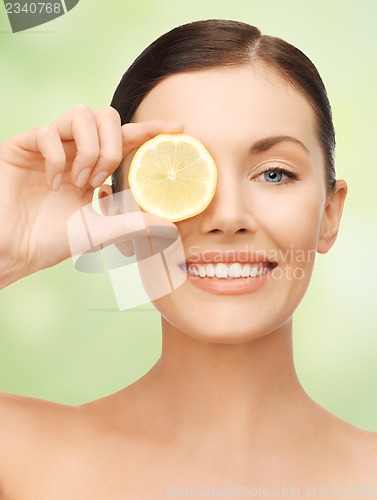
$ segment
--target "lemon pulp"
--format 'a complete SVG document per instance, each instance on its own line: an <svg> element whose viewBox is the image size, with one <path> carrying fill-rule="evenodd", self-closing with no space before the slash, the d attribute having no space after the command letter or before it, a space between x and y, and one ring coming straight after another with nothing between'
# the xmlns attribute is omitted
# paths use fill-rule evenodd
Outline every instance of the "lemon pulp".
<svg viewBox="0 0 377 500"><path fill-rule="evenodd" d="M142 145L135 154L130 165L128 179L130 188L139 206L147 212L175 222L189 218L202 212L210 203L215 193L217 178L217 169L213 159L205 147L198 139L186 134L160 134Z"/></svg>

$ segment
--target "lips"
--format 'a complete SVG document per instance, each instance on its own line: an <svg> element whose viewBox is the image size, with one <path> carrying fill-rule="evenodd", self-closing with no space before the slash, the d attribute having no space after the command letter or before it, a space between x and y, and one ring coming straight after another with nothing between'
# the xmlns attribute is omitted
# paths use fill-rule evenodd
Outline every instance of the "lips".
<svg viewBox="0 0 377 500"><path fill-rule="evenodd" d="M207 251L203 253L190 256L180 268L187 270L187 275L192 284L199 288L211 293L223 295L236 295L256 291L269 278L268 274L277 266L276 262L269 261L266 256L261 254L242 251L229 251L223 252Z"/></svg>

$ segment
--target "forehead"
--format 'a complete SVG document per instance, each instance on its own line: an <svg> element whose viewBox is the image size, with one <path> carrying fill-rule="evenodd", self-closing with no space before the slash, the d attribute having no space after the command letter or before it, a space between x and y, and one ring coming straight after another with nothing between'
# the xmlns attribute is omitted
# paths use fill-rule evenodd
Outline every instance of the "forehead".
<svg viewBox="0 0 377 500"><path fill-rule="evenodd" d="M309 151L313 161L320 161L322 155L316 132L314 112L305 98L274 71L263 67L244 66L242 67L215 69L176 74L168 77L155 86L140 104L132 121L144 121L152 119L173 120L182 122L185 126L185 132L196 136L209 147L236 148L242 147L246 139L248 143L273 135L287 135L295 137L305 144Z"/></svg>

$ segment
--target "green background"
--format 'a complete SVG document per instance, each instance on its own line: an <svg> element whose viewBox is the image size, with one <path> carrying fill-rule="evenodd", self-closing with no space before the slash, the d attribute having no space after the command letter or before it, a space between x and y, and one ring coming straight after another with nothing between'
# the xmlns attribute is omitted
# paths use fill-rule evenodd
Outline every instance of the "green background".
<svg viewBox="0 0 377 500"><path fill-rule="evenodd" d="M80 0L79 4L65 15L47 24L14 35L11 31L4 6L0 3L0 139L50 122L70 107L82 102L95 109L108 104L123 72L140 52L159 35L179 24L204 18L228 18L246 21L259 27L263 33L282 37L302 49L316 64L327 86L332 103L337 134L337 176L347 179L350 189L339 238L331 252L318 258L312 284L295 317L294 347L297 370L304 388L317 401L338 416L360 427L377 431L377 411L376 266L374 262L377 241L376 208L377 170L376 166L377 6L376 1L280 0L216 0L102 1ZM0 292L0 391L32 396L70 404L77 404L106 395L127 385L145 373L159 357L161 346L159 315L150 304L129 311L119 312L108 276L85 274L76 271L70 260L29 277Z"/></svg>

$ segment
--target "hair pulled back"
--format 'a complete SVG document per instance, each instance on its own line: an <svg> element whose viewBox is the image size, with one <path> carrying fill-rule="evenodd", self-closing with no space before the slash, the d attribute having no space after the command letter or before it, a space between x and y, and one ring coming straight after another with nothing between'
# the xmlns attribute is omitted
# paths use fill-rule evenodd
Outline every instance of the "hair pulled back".
<svg viewBox="0 0 377 500"><path fill-rule="evenodd" d="M143 51L124 74L114 94L111 104L120 114L122 124L130 122L137 108L145 96L163 79L173 74L191 71L228 67L236 67L259 62L274 70L285 80L304 96L314 111L316 118L316 130L325 158L326 191L330 192L334 189L335 181L334 155L335 147L335 133L333 124L331 107L324 84L315 66L303 52L282 39L261 34L258 28L242 22L227 20L204 20L186 24L173 29L156 40ZM121 169L119 166L112 176L113 192L121 190L120 182Z"/></svg>

